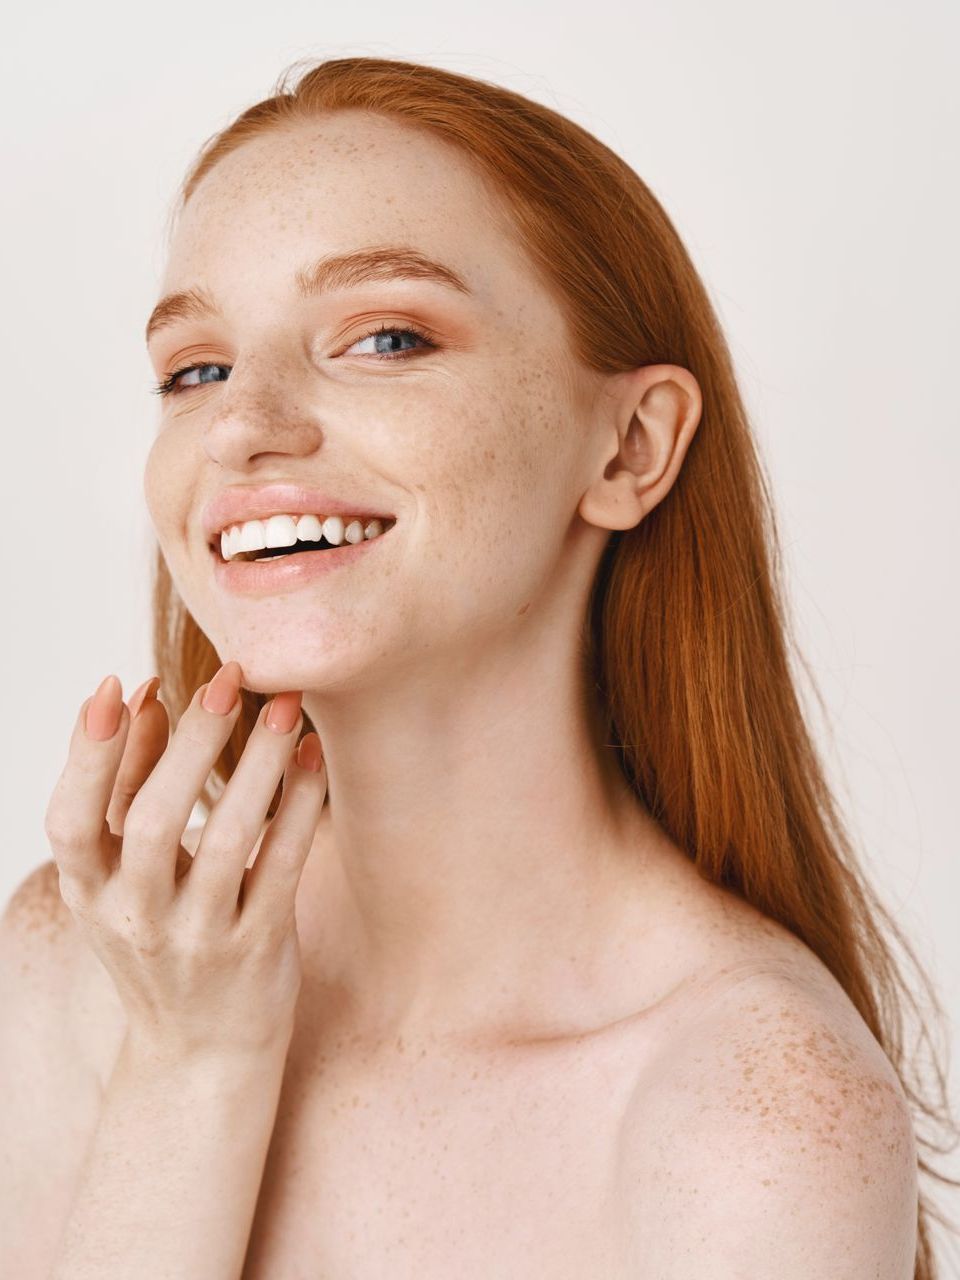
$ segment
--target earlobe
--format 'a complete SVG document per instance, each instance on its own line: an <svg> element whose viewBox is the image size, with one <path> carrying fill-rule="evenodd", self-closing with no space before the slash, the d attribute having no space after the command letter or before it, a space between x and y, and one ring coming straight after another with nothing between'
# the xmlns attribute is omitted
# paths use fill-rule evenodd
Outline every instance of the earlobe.
<svg viewBox="0 0 960 1280"><path fill-rule="evenodd" d="M614 376L616 391L613 401L615 422L610 423L609 410L602 431L598 432L600 473L593 478L580 501L578 512L586 522L614 531L632 528L667 495L674 482L701 417L702 399L699 385L688 369L673 365L652 365Z"/></svg>
<svg viewBox="0 0 960 1280"><path fill-rule="evenodd" d="M632 471L615 463L606 468L612 473L593 483L585 492L579 505L578 513L586 522L608 530L625 530L636 526L646 513L643 489Z"/></svg>

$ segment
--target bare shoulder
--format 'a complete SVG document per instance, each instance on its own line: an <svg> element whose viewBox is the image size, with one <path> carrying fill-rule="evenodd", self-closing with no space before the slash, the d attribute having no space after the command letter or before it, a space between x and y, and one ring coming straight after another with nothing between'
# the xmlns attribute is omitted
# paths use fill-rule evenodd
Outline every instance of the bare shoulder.
<svg viewBox="0 0 960 1280"><path fill-rule="evenodd" d="M62 980L73 972L72 968L63 969L61 963L75 958L79 937L71 914L60 894L58 869L54 861L50 860L35 867L20 883L4 906L0 935L6 959L10 961L9 972L15 971L28 982L44 984L54 977L65 991L67 985ZM17 960L13 966L14 952Z"/></svg>
<svg viewBox="0 0 960 1280"><path fill-rule="evenodd" d="M917 1218L917 1151L909 1106L894 1069L838 983L804 944L765 932L754 965L736 965L736 980L709 984L709 996L675 1027L660 1062L639 1081L623 1127L621 1187L638 1277L668 1280L707 1280L732 1275L775 1275L785 1280L872 1276L880 1280L913 1280Z"/></svg>
<svg viewBox="0 0 960 1280"><path fill-rule="evenodd" d="M51 858L34 868L21 882L5 905L0 933L4 975L7 982L16 980L30 1008L47 1011L42 1015L50 1018L52 1010L65 1051L76 1055L79 1066L103 1080L103 1068L109 1069L123 1035L122 1008L111 979L86 941L60 893L58 867Z"/></svg>
<svg viewBox="0 0 960 1280"><path fill-rule="evenodd" d="M40 930L46 933L62 933L62 927L65 922L60 915L60 908L66 911L59 890L59 873L54 860L48 860L32 869L16 888L4 907L3 918L8 926L28 934Z"/></svg>
<svg viewBox="0 0 960 1280"><path fill-rule="evenodd" d="M4 906L0 923L0 986L4 1007L14 1013L10 1034L23 1036L25 1032L59 1057L75 1066L78 1050L82 1055L86 1037L83 1020L90 1008L89 967L84 956L85 944L59 890L59 871L53 860L38 865L22 880Z"/></svg>

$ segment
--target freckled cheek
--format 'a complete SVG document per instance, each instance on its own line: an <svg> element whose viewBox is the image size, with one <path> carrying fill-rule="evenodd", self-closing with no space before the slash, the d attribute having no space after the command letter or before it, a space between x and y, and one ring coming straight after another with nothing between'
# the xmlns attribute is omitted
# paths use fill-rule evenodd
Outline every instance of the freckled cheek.
<svg viewBox="0 0 960 1280"><path fill-rule="evenodd" d="M496 550L506 519L504 515L510 504L509 490L502 477L481 474L480 469L467 466L441 475L426 476L416 483L419 531L429 561L439 568L444 564L457 566L457 573L473 573L468 567Z"/></svg>
<svg viewBox="0 0 960 1280"><path fill-rule="evenodd" d="M435 407L431 414L431 429L411 431L407 468L421 507L429 520L452 521L460 528L490 537L503 522L505 510L514 510L530 491L531 478L536 469L529 436L524 435L524 408L512 399L476 390L437 415Z"/></svg>

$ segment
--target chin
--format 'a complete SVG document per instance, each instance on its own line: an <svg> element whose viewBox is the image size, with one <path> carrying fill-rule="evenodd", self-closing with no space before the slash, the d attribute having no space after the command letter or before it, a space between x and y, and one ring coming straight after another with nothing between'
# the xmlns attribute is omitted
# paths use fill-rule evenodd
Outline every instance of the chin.
<svg viewBox="0 0 960 1280"><path fill-rule="evenodd" d="M277 638L265 645L261 639L230 643L217 649L222 661L237 660L243 669L242 687L252 692L268 696L289 690L341 692L346 686L359 687L364 683L363 673L376 665L376 654L326 648L306 645L301 637L298 643L285 644Z"/></svg>

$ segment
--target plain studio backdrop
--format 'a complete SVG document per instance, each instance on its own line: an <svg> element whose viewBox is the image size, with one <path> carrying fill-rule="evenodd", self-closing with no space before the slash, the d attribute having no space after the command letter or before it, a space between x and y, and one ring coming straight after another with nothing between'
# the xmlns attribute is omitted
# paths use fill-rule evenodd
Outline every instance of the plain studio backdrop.
<svg viewBox="0 0 960 1280"><path fill-rule="evenodd" d="M828 724L804 691L819 743L869 874L933 973L953 1027L960 1012L959 866L956 831L958 682L957 531L960 417L955 386L960 313L957 59L960 10L955 4L713 2L453 5L436 3L329 6L297 0L252 7L210 0L200 8L176 0L150 9L114 3L21 6L6 25L2 57L2 406L5 485L3 807L9 826L0 857L0 893L5 901L28 871L49 858L42 822L80 704L110 671L121 677L126 697L150 673L149 593L153 535L140 485L158 409L142 334L160 280L165 226L177 183L201 143L242 108L269 94L279 72L294 60L364 54L426 62L503 84L568 114L623 156L663 203L703 276L724 326L775 495L797 634L827 703ZM957 1152L940 1166L960 1177Z"/></svg>

